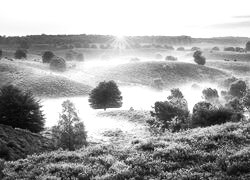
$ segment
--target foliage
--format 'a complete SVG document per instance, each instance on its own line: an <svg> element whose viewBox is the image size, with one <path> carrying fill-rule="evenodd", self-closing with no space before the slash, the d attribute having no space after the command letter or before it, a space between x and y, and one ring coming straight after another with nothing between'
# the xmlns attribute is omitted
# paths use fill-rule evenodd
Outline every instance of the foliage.
<svg viewBox="0 0 250 180"><path fill-rule="evenodd" d="M154 110L150 112L152 117L156 118L154 119L149 119L147 122L152 129L158 129L161 131L169 130L174 132L183 129L187 123L187 121L189 114L187 103L179 89L171 89L171 94L168 98L169 101L160 102L160 101L155 102L155 103L153 108Z"/></svg>
<svg viewBox="0 0 250 180"><path fill-rule="evenodd" d="M11 179L102 179L106 180L127 179L171 179L175 180L182 179L228 179L232 180L241 179L248 179L250 174L249 169L250 162L249 158L250 154L249 143L250 131L250 123L227 123L222 125L217 125L212 127L192 129L187 131L176 133L168 133L161 136L148 138L128 146L98 145L93 145L86 148L75 151L64 151L60 150L52 152L29 156L28 158L16 161L6 162L3 172L5 176L4 180Z"/></svg>
<svg viewBox="0 0 250 180"><path fill-rule="evenodd" d="M233 82L230 87L229 92L229 94L233 96L233 97L237 97L239 98L243 97L247 90L247 86L245 81L241 80L236 80L238 81Z"/></svg>
<svg viewBox="0 0 250 180"><path fill-rule="evenodd" d="M231 109L223 107L217 107L208 102L200 102L196 104L195 105L193 109L192 120L192 126L195 127L199 126L200 127L204 127L213 125L220 124L231 121L238 121L242 119L242 114L240 113L235 112Z"/></svg>
<svg viewBox="0 0 250 180"><path fill-rule="evenodd" d="M3 124L11 126L14 128L17 127L23 129L27 129L31 131L32 132L39 132L43 130L44 126L44 117L41 110L41 106L39 101L35 99L31 93L27 93L23 92L16 87L12 85L5 85L7 86L3 86L0 90L0 124Z"/></svg>
<svg viewBox="0 0 250 180"><path fill-rule="evenodd" d="M16 52L14 53L14 57L17 59L27 58L26 57L28 56L26 55L27 51L25 50L20 49L16 50Z"/></svg>
<svg viewBox="0 0 250 180"><path fill-rule="evenodd" d="M204 65L206 63L206 59L203 55L202 57L202 52L200 50L196 50L198 51L195 51L193 55L194 59L195 62L200 65Z"/></svg>
<svg viewBox="0 0 250 180"><path fill-rule="evenodd" d="M220 51L219 47L216 46L211 49L214 51Z"/></svg>
<svg viewBox="0 0 250 180"><path fill-rule="evenodd" d="M225 46L224 51L235 51L235 48L233 47L226 47Z"/></svg>
<svg viewBox="0 0 250 180"><path fill-rule="evenodd" d="M246 51L250 51L250 41L247 42L245 47Z"/></svg>
<svg viewBox="0 0 250 180"><path fill-rule="evenodd" d="M179 47L175 50L180 51L184 51L186 49L183 47Z"/></svg>
<svg viewBox="0 0 250 180"><path fill-rule="evenodd" d="M176 60L178 59L176 57L172 56L166 56L165 60L177 61Z"/></svg>
<svg viewBox="0 0 250 180"><path fill-rule="evenodd" d="M42 59L43 63L50 63L51 59L55 56L53 52L49 51L45 51L42 56Z"/></svg>
<svg viewBox="0 0 250 180"><path fill-rule="evenodd" d="M244 105L246 105L242 103L241 99L237 98L232 98L234 99L230 99L225 105L225 107L226 107L232 110L233 111L240 113L243 113L244 109Z"/></svg>
<svg viewBox="0 0 250 180"><path fill-rule="evenodd" d="M71 151L82 147L82 146L87 144L86 140L87 136L83 122L81 122L76 111L74 104L68 100L67 100L62 103L63 111L62 109L62 114L60 114L60 118L58 124L52 128L52 135L56 141L57 147L61 147L61 148L70 150Z"/></svg>
<svg viewBox="0 0 250 180"><path fill-rule="evenodd" d="M62 58L54 56L51 60L50 63L50 69L52 70L61 71L65 71L66 69L66 61Z"/></svg>
<svg viewBox="0 0 250 180"><path fill-rule="evenodd" d="M118 108L122 106L122 98L121 93L117 85L114 81L107 81L109 82L104 81L102 82L100 82L98 86L92 90L89 96L89 100L90 106L94 109L102 109L106 110L108 108Z"/></svg>
<svg viewBox="0 0 250 180"><path fill-rule="evenodd" d="M209 88L207 88L202 91L203 97L206 101L213 102L215 103L218 102L219 95L218 94L218 93L216 89Z"/></svg>

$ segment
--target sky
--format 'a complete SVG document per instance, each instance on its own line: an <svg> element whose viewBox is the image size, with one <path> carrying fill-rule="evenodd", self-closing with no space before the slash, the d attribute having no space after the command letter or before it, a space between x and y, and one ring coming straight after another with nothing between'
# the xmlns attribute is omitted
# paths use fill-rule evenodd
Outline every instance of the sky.
<svg viewBox="0 0 250 180"><path fill-rule="evenodd" d="M13 36L17 36L44 34L96 34L124 36L129 36L158 35L169 36L186 35L194 37L210 37L231 36L250 37L250 0L155 0L1 0L0 17L0 35Z"/></svg>

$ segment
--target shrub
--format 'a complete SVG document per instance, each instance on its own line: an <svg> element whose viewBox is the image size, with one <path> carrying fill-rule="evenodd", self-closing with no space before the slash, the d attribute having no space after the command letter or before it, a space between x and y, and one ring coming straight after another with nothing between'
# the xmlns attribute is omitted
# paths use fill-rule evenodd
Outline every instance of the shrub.
<svg viewBox="0 0 250 180"><path fill-rule="evenodd" d="M219 47L216 46L211 49L214 51L220 51Z"/></svg>
<svg viewBox="0 0 250 180"><path fill-rule="evenodd" d="M245 50L248 51L250 51L250 42L249 40L246 44Z"/></svg>
<svg viewBox="0 0 250 180"><path fill-rule="evenodd" d="M213 102L214 102L218 101L219 95L218 96L218 91L215 89L209 88L207 88L202 91L203 97L206 101Z"/></svg>
<svg viewBox="0 0 250 180"><path fill-rule="evenodd" d="M163 58L161 54L157 53L155 56L155 59L162 59Z"/></svg>
<svg viewBox="0 0 250 180"><path fill-rule="evenodd" d="M63 110L62 108L62 114L60 114L59 119L58 125L54 126L52 129L52 135L53 137L56 141L57 147L61 147L61 148L70 150L71 151L82 147L82 146L87 144L86 137L87 139L87 133L86 133L84 124L80 120L76 111L74 104L68 100L67 100L62 103Z"/></svg>
<svg viewBox="0 0 250 180"><path fill-rule="evenodd" d="M44 127L44 117L41 110L41 106L39 101L35 99L31 93L27 93L23 92L16 87L15 88L13 85L3 86L0 91L0 124L3 124L11 126L14 128L19 127L17 128L26 129L36 133L42 131Z"/></svg>
<svg viewBox="0 0 250 180"><path fill-rule="evenodd" d="M50 65L50 69L52 70L61 71L65 71L66 69L66 63L64 59L59 57L54 56L51 60Z"/></svg>
<svg viewBox="0 0 250 180"><path fill-rule="evenodd" d="M226 47L225 46L224 51L235 51L235 48L233 47Z"/></svg>
<svg viewBox="0 0 250 180"><path fill-rule="evenodd" d="M165 45L164 44L164 48L168 50L174 50L174 47L173 46Z"/></svg>
<svg viewBox="0 0 250 180"><path fill-rule="evenodd" d="M84 61L84 55L82 53L78 53L76 56L76 60L79 61Z"/></svg>
<svg viewBox="0 0 250 180"><path fill-rule="evenodd" d="M241 80L236 80L238 81L233 82L230 87L229 92L229 94L233 96L233 97L237 97L239 98L243 97L246 92L247 88L246 82Z"/></svg>
<svg viewBox="0 0 250 180"><path fill-rule="evenodd" d="M107 81L109 82L103 81L105 82L100 82L98 86L92 90L89 96L89 100L90 106L94 109L102 109L106 110L108 108L118 108L122 106L122 98L121 93L117 85L114 81Z"/></svg>
<svg viewBox="0 0 250 180"><path fill-rule="evenodd" d="M194 59L195 62L200 65L204 65L206 63L206 59L203 55L202 57L202 52L198 50L199 51L195 51L193 55Z"/></svg>
<svg viewBox="0 0 250 180"><path fill-rule="evenodd" d="M28 52L25 50L18 49L18 51L17 49L14 55L15 58L18 59L26 58L27 57L26 53Z"/></svg>
<svg viewBox="0 0 250 180"><path fill-rule="evenodd" d="M147 121L151 128L159 129L160 131L164 131L167 129L174 132L178 131L183 128L186 125L189 114L187 103L179 89L171 89L171 94L168 98L169 101L161 102L155 102L155 104L153 108L155 110L150 112L152 117L156 118L155 119L151 119Z"/></svg>
<svg viewBox="0 0 250 180"><path fill-rule="evenodd" d="M42 59L43 63L50 63L51 59L55 56L53 52L49 51L45 51L42 56Z"/></svg>
<svg viewBox="0 0 250 180"><path fill-rule="evenodd" d="M233 111L230 109L224 107L220 107L218 108L212 105L211 103L207 102L200 102L196 104L195 105L193 109L192 120L192 126L194 127L201 126L199 127L204 127L213 125L220 124L230 121L238 121L242 118L241 114L238 114Z"/></svg>
<svg viewBox="0 0 250 180"><path fill-rule="evenodd" d="M172 56L166 56L165 60L176 61L178 59L176 57Z"/></svg>
<svg viewBox="0 0 250 180"><path fill-rule="evenodd" d="M74 59L74 55L70 52L67 52L65 55L65 59L69 61L72 61Z"/></svg>
<svg viewBox="0 0 250 180"><path fill-rule="evenodd" d="M193 47L192 46L191 51L193 51L202 50L198 47Z"/></svg>
<svg viewBox="0 0 250 180"><path fill-rule="evenodd" d="M184 51L186 49L183 47L179 47L175 50L180 51Z"/></svg>

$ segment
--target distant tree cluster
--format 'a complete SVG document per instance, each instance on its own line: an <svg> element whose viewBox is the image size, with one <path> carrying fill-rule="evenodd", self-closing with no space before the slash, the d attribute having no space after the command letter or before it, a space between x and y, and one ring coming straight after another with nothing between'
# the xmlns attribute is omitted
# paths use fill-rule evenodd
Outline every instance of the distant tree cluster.
<svg viewBox="0 0 250 180"><path fill-rule="evenodd" d="M202 53L199 49L198 51L195 51L193 55L194 59L195 62L199 65L205 65L206 61L206 59L203 55L202 57Z"/></svg>
<svg viewBox="0 0 250 180"><path fill-rule="evenodd" d="M24 92L12 85L5 85L7 86L3 86L0 90L0 124L3 124L8 125L14 128L28 129L29 130L36 133L42 131L44 128L44 116L41 110L41 106L39 100L36 100L31 93Z"/></svg>

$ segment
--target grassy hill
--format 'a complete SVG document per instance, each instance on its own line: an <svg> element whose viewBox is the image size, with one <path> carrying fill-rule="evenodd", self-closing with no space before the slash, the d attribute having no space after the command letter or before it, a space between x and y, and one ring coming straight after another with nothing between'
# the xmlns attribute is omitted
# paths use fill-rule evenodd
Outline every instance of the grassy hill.
<svg viewBox="0 0 250 180"><path fill-rule="evenodd" d="M122 145L94 145L75 151L58 151L30 156L24 159L13 162L6 162L5 167L3 172L6 179L31 179L35 178L42 179L71 178L86 179L105 179L109 180L126 179L222 179L227 179L234 180L250 178L250 158L250 122L240 122L238 123L229 123L203 128L198 128L178 133L167 133L163 135L146 139L139 139L131 141L130 145L126 146Z"/></svg>
<svg viewBox="0 0 250 180"><path fill-rule="evenodd" d="M119 82L137 84L143 85L152 86L154 80L160 78L163 83L165 88L168 88L185 83L196 82L214 82L216 79L216 82L227 77L227 73L220 70L204 66L189 63L179 62L172 62L157 61L153 62L140 62L123 64L109 69L102 73L102 78L107 80L111 79L115 80Z"/></svg>
<svg viewBox="0 0 250 180"><path fill-rule="evenodd" d="M32 91L34 95L42 97L55 97L68 96L85 95L89 93L91 87L78 82L73 81L65 77L58 74L53 73L48 70L46 71L42 69L44 65L39 65L42 67L36 67L38 63L32 66L23 62L17 60L13 61L6 60L2 59L0 62L0 87L5 84L11 83L16 85L24 90L28 90Z"/></svg>

